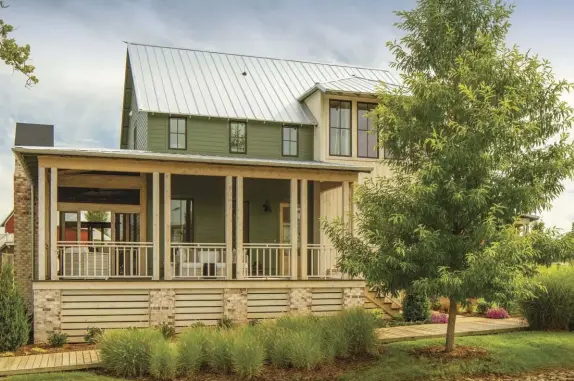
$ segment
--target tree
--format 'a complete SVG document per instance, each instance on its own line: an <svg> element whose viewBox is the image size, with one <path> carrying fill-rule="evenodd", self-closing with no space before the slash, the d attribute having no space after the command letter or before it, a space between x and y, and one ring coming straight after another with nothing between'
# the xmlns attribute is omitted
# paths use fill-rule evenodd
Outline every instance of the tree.
<svg viewBox="0 0 574 381"><path fill-rule="evenodd" d="M362 274L369 284L393 293L409 288L433 296L446 296L451 301L445 351L453 351L457 304L475 296L501 302L522 292L525 281L536 272L536 266L546 252L537 250L534 237L520 235L514 224L516 216L525 213L535 213L547 208L563 189L561 181L572 176L574 167L574 146L568 140L568 131L572 124L572 109L559 97L572 86L564 81L556 81L548 62L532 55L520 53L517 47L507 47L505 41L513 8L495 0L419 0L416 10L397 12L402 21L396 25L405 33L400 41L387 43L395 57L394 68L401 72L403 86L380 89L378 96L379 103L373 114L377 124L380 140L393 159L389 161L394 177L367 182L357 188L356 228L353 233L339 221L324 224L324 228L341 255L340 267L352 275Z"/></svg>
<svg viewBox="0 0 574 381"><path fill-rule="evenodd" d="M15 28L11 25L7 24L0 18L0 59L10 66L16 71L20 72L27 77L26 86L30 86L38 83L38 79L34 74L35 67L28 63L30 56L30 47L28 44L21 46L17 44L14 38L10 38L9 35ZM9 6L0 0L0 9L6 8Z"/></svg>
<svg viewBox="0 0 574 381"><path fill-rule="evenodd" d="M108 220L109 213L104 211L89 211L85 213L85 218L87 222L107 222Z"/></svg>
<svg viewBox="0 0 574 381"><path fill-rule="evenodd" d="M30 328L29 321L24 303L17 290L14 283L13 271L11 265L5 265L0 271L0 351L14 351L28 342Z"/></svg>

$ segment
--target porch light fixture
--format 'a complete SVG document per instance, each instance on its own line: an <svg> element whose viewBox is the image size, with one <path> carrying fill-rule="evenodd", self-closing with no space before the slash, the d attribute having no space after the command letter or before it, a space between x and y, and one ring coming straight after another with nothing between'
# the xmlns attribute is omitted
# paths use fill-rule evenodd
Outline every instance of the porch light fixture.
<svg viewBox="0 0 574 381"><path fill-rule="evenodd" d="M264 212L268 213L272 212L272 210L268 200L265 200L264 204L262 205Z"/></svg>

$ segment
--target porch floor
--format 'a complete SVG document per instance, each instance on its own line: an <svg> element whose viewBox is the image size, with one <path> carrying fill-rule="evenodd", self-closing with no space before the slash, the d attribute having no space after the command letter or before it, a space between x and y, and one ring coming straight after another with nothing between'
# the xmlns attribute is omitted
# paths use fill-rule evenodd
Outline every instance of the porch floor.
<svg viewBox="0 0 574 381"><path fill-rule="evenodd" d="M90 350L88 351L80 351L9 357L0 358L0 377L21 374L25 374L66 371L99 367L100 359L98 350ZM457 320L456 331L457 336L467 336L500 333L527 329L528 325L524 320L515 318L500 320L489 319L477 317L466 317L458 316ZM445 337L447 324L426 324L401 327L383 328L377 330L378 339L384 343L440 337Z"/></svg>

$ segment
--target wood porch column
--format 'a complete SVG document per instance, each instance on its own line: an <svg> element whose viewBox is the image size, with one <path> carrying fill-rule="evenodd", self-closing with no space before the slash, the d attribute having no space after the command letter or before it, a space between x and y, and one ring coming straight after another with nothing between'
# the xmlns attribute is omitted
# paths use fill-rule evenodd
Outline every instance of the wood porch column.
<svg viewBox="0 0 574 381"><path fill-rule="evenodd" d="M171 259L171 173L165 173L164 176L164 280L172 280Z"/></svg>
<svg viewBox="0 0 574 381"><path fill-rule="evenodd" d="M58 254L57 241L58 215L58 211L57 207L58 203L58 168L53 167L51 170L50 193L50 251L51 255L50 260L51 268L50 280L58 280Z"/></svg>
<svg viewBox="0 0 574 381"><path fill-rule="evenodd" d="M351 217L349 213L350 211L350 206L352 203L350 199L351 190L350 187L350 182L345 180L342 184L342 219L345 225L349 225L349 229L350 227L350 223Z"/></svg>
<svg viewBox="0 0 574 381"><path fill-rule="evenodd" d="M225 176L225 225L226 261L226 279L231 280L233 276L233 226L233 214L232 210L233 206L233 176ZM239 267L237 267L237 272L239 272Z"/></svg>
<svg viewBox="0 0 574 381"><path fill-rule="evenodd" d="M153 225L152 229L153 235L153 259L152 280L159 280L160 274L160 177L159 172L153 172L153 184L152 189L153 199L152 203L153 213Z"/></svg>
<svg viewBox="0 0 574 381"><path fill-rule="evenodd" d="M301 253L300 257L301 261L300 267L301 271L300 279L304 280L308 279L307 270L308 252L307 248L308 240L308 181L305 179L301 179L301 196L300 205L301 213L300 211L301 225L301 243L300 247Z"/></svg>
<svg viewBox="0 0 574 381"><path fill-rule="evenodd" d="M298 240L298 179L294 178L290 180L290 230L291 252L291 259L290 263L291 277L292 280L296 280L297 278Z"/></svg>
<svg viewBox="0 0 574 381"><path fill-rule="evenodd" d="M239 280L244 279L244 261L243 238L243 189L243 176L237 176L236 181L236 257L237 279Z"/></svg>
<svg viewBox="0 0 574 381"><path fill-rule="evenodd" d="M38 234L38 280L46 280L46 236L47 232L46 205L46 167L38 167L38 227L39 225Z"/></svg>

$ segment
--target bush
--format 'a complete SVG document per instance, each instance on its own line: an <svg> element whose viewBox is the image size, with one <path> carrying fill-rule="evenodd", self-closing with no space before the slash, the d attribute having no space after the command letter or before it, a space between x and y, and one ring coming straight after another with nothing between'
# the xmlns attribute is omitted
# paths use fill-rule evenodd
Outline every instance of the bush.
<svg viewBox="0 0 574 381"><path fill-rule="evenodd" d="M223 317L218 323L218 327L220 328L227 329L232 329L235 327L235 323L234 322L231 318L227 317Z"/></svg>
<svg viewBox="0 0 574 381"><path fill-rule="evenodd" d="M316 330L311 330L290 331L288 334L288 359L293 367L305 369L313 369L321 363L324 358L322 345L320 335Z"/></svg>
<svg viewBox="0 0 574 381"><path fill-rule="evenodd" d="M49 334L48 338L48 342L51 347L60 347L64 346L67 342L68 336L67 334L60 332L54 331Z"/></svg>
<svg viewBox="0 0 574 381"><path fill-rule="evenodd" d="M234 338L230 352L234 373L243 378L250 379L257 376L261 373L265 360L265 344L257 340L256 335L250 330L245 330L242 334Z"/></svg>
<svg viewBox="0 0 574 381"><path fill-rule="evenodd" d="M278 329L274 331L273 339L268 350L268 356L271 363L279 367L284 368L289 367L291 363L290 359L291 347L290 335L291 331L284 329Z"/></svg>
<svg viewBox="0 0 574 381"><path fill-rule="evenodd" d="M176 336L176 332L175 327L170 325L166 322L163 322L155 327L162 335L166 340L170 340L174 338Z"/></svg>
<svg viewBox="0 0 574 381"><path fill-rule="evenodd" d="M185 377L190 377L197 372L204 363L206 356L206 343L209 332L204 328L199 328L197 329L190 329L181 334L178 340L178 373Z"/></svg>
<svg viewBox="0 0 574 381"><path fill-rule="evenodd" d="M487 311L486 316L487 318L492 319L502 319L509 318L509 315L507 311L503 308L499 307L500 308L492 308Z"/></svg>
<svg viewBox="0 0 574 381"><path fill-rule="evenodd" d="M440 298L436 297L434 297L430 299L430 309L433 311L440 311L442 307L441 303L440 302Z"/></svg>
<svg viewBox="0 0 574 381"><path fill-rule="evenodd" d="M433 310L433 313L431 315L431 323L436 324L444 324L448 323L448 315L444 313L438 312L434 312Z"/></svg>
<svg viewBox="0 0 574 381"><path fill-rule="evenodd" d="M232 341L235 334L236 333L230 330L221 329L211 332L206 343L206 360L209 366L215 371L226 373L232 369L231 354Z"/></svg>
<svg viewBox="0 0 574 381"><path fill-rule="evenodd" d="M84 339L86 343L91 345L96 344L100 341L102 335L103 335L104 331L103 329L95 327L89 327L85 336L84 335Z"/></svg>
<svg viewBox="0 0 574 381"><path fill-rule="evenodd" d="M178 354L175 346L171 345L168 340L164 338L163 340L159 340L153 344L150 354L149 372L151 376L159 380L171 380L175 378L177 371Z"/></svg>
<svg viewBox="0 0 574 381"><path fill-rule="evenodd" d="M531 329L538 330L567 330L574 325L574 267L570 266L563 266L551 272L543 273L534 279L534 284L531 288L532 296L519 302L523 315L527 320Z"/></svg>
<svg viewBox="0 0 574 381"><path fill-rule="evenodd" d="M403 316L405 321L424 321L430 318L430 306L428 298L425 294L415 293L411 291L406 293L406 295L403 301Z"/></svg>
<svg viewBox="0 0 574 381"><path fill-rule="evenodd" d="M25 305L14 284L13 271L11 265L3 265L0 274L0 352L9 351L14 351L28 342L30 330L30 323L26 311Z"/></svg>
<svg viewBox="0 0 574 381"><path fill-rule="evenodd" d="M361 308L354 308L352 309L344 310L339 315L342 320L342 324L344 331L348 347L348 353L352 355L362 355L375 353L376 345L376 339L375 328L376 322L370 314Z"/></svg>
<svg viewBox="0 0 574 381"><path fill-rule="evenodd" d="M484 301L477 303L477 313L484 315L488 312L488 310L492 308L492 303Z"/></svg>
<svg viewBox="0 0 574 381"><path fill-rule="evenodd" d="M349 356L349 344L345 330L344 319L340 316L335 316L321 321L319 327L322 338L322 343L325 360L332 361L336 358L345 358Z"/></svg>
<svg viewBox="0 0 574 381"><path fill-rule="evenodd" d="M148 373L149 369L151 350L155 344L164 340L160 332L152 329L124 329L120 330L111 330L104 333L98 345L100 350L100 356L103 368L116 377L142 377Z"/></svg>

